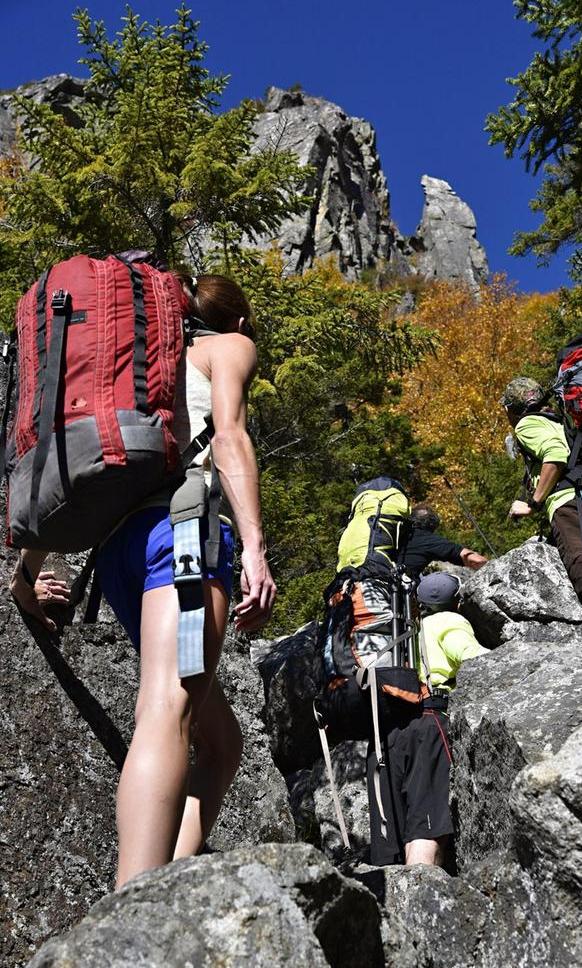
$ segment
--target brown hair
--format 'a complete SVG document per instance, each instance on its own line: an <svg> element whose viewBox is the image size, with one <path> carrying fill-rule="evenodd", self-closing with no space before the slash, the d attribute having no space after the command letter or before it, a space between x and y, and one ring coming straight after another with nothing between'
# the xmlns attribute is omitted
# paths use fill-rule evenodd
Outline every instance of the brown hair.
<svg viewBox="0 0 582 968"><path fill-rule="evenodd" d="M177 275L186 291L189 313L200 320L210 329L218 333L237 332L240 318L244 319L245 325L242 333L254 340L254 328L251 321L252 311L246 296L238 284L225 276L214 274L201 275L194 280L187 272L177 271Z"/></svg>

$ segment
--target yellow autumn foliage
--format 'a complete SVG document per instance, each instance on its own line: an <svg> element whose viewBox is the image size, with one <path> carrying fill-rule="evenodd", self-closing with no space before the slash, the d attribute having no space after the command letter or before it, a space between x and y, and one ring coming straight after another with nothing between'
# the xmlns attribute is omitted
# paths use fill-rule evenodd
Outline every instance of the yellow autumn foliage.
<svg viewBox="0 0 582 968"><path fill-rule="evenodd" d="M436 331L441 341L434 355L426 357L423 363L406 376L400 409L410 416L421 444L440 444L444 451L443 461L448 479L461 491L467 482L466 473L470 460L481 455L503 452L505 437L509 429L499 398L507 383L522 372L526 362L545 362L536 343L536 332L546 318L549 309L557 304L557 294L518 294L511 290L503 277L495 277L490 285L482 286L478 300L467 290L447 283L435 283L427 291L410 321ZM461 514L442 477L431 481L429 500L452 528L462 525Z"/></svg>

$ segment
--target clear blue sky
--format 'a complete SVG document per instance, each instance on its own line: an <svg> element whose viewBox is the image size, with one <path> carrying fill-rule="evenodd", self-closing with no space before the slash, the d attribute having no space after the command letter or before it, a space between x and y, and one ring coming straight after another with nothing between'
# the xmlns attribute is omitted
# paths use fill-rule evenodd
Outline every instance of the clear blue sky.
<svg viewBox="0 0 582 968"><path fill-rule="evenodd" d="M422 211L421 177L424 173L447 180L476 213L479 240L486 246L491 271L505 271L524 291L547 291L567 283L566 256L559 255L548 268L537 268L534 258L511 258L506 251L515 230L532 228L537 222L527 205L537 185L519 161L506 161L501 147L489 148L483 128L485 115L510 99L511 89L504 80L526 67L536 47L527 25L514 19L512 0L368 0L359 4L344 0L202 0L192 5L194 16L201 21L200 35L210 46L207 63L212 71L229 73L232 77L224 102L227 107L246 97L260 97L270 84L286 87L299 81L307 92L332 99L351 114L369 119L376 127L379 150L392 198L392 215L405 235L414 231ZM0 88L7 88L56 72L82 73L76 62L79 55L71 13L76 5L69 0L0 1ZM133 7L144 19L172 22L176 4L165 0L135 0ZM93 0L88 9L116 31L126 7L117 0Z"/></svg>

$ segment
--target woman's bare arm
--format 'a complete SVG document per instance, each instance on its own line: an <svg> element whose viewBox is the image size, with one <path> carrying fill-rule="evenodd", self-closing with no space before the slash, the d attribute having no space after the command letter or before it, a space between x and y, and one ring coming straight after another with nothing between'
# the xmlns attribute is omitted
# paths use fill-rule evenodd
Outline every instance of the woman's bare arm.
<svg viewBox="0 0 582 968"><path fill-rule="evenodd" d="M68 600L69 591L65 583L57 582L52 572L40 572L47 556L48 552L26 549L22 549L10 582L10 592L22 610L31 615L46 628L51 631L56 630L56 625L44 612L43 603L54 601L64 605Z"/></svg>
<svg viewBox="0 0 582 968"><path fill-rule="evenodd" d="M260 507L259 475L253 446L246 429L247 404L246 395L256 369L256 351L253 343L244 335L233 333L214 338L208 348L212 388L212 412L215 431L212 441L212 455L224 493L232 508L243 546L241 585L244 599L235 608L237 629L249 631L259 627L268 621L277 591L267 562Z"/></svg>

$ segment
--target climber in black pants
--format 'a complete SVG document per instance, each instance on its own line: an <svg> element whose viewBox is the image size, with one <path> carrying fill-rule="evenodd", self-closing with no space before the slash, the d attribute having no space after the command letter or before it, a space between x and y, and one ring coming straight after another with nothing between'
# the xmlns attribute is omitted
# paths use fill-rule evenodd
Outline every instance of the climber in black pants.
<svg viewBox="0 0 582 968"><path fill-rule="evenodd" d="M470 623L458 613L460 579L439 571L420 580L417 590L417 598L421 608L424 662L419 662L419 679L430 687L431 695L420 706L404 712L405 702L391 718L384 736L385 770L380 771L381 796L386 822L384 835L374 787L374 778L377 763L373 745L368 749L367 774L370 809L371 863L378 866L404 862L408 865L419 863L433 865L442 863L445 843L453 829L448 804L451 752L448 739L447 712L448 698L461 663L487 651L478 643Z"/></svg>

